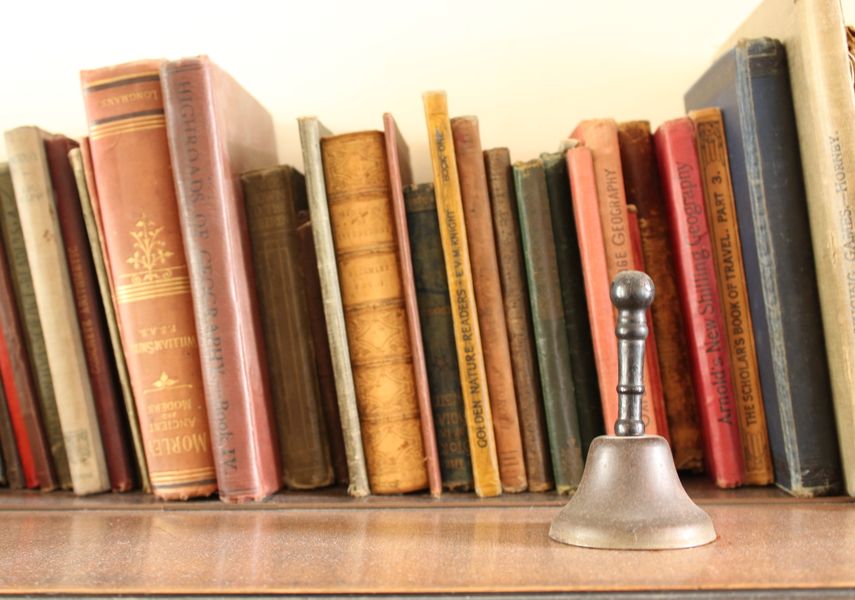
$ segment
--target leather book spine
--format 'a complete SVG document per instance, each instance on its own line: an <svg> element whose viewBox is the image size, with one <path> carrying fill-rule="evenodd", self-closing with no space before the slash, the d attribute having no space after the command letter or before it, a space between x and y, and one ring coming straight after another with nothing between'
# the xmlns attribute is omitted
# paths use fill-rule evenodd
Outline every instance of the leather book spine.
<svg viewBox="0 0 855 600"><path fill-rule="evenodd" d="M242 181L264 339L272 399L277 420L283 480L286 486L293 489L311 489L329 485L333 482L333 474L320 403L320 397L303 276L300 269L297 233L297 194L305 196L305 182L302 175L287 165L243 174Z"/></svg>
<svg viewBox="0 0 855 600"><path fill-rule="evenodd" d="M7 256L17 305L24 334L29 361L36 388L42 422L49 441L52 460L61 489L71 489L72 483L46 350L31 274L10 172L7 164L0 164L0 228ZM11 470L21 465L13 459Z"/></svg>
<svg viewBox="0 0 855 600"><path fill-rule="evenodd" d="M497 148L484 151L485 168L488 180L493 225L510 350L529 491L539 492L549 490L554 486L547 434L529 303L529 295L523 258L510 154L507 148Z"/></svg>
<svg viewBox="0 0 855 600"><path fill-rule="evenodd" d="M408 148L398 128L394 118L390 113L385 113L383 117L386 152L392 197L392 204L407 321L408 332L411 344L413 366L416 388L416 396L419 409L422 440L431 495L438 498L441 494L442 484L435 428L432 411L423 340L421 331L410 246L403 187L412 183L412 174Z"/></svg>
<svg viewBox="0 0 855 600"><path fill-rule="evenodd" d="M82 337L76 314L67 260L56 211L44 143L45 133L33 127L22 127L5 133L17 205L31 270L39 315L42 324L51 374L75 493L80 495L105 491L110 485L91 387L88 376Z"/></svg>
<svg viewBox="0 0 855 600"><path fill-rule="evenodd" d="M820 268L817 240L811 245L812 217L804 181L818 170L817 155L799 154L800 140L785 49L779 41L767 38L741 41L707 70L685 95L687 110L713 106L722 109L729 165L770 446L777 486L798 497L837 494L844 482L840 461L841 447L846 447L845 414L835 410L829 366L834 362L826 357L827 338L823 335L823 309L817 287ZM837 247L835 227L823 227L823 246ZM835 419L841 443L835 437Z"/></svg>
<svg viewBox="0 0 855 600"><path fill-rule="evenodd" d="M583 458L578 414L569 347L564 320L564 314L547 187L542 161L535 160L513 164L513 170L520 225L523 254L525 259L535 339L556 490L560 493L568 493L576 489L582 476Z"/></svg>
<svg viewBox="0 0 855 600"><path fill-rule="evenodd" d="M438 218L450 298L461 386L463 394L471 461L476 494L482 497L497 496L502 492L493 426L493 420L487 383L481 335L477 312L465 219L451 127L445 92L436 91L423 93L423 99L430 151Z"/></svg>
<svg viewBox="0 0 855 600"><path fill-rule="evenodd" d="M759 375L752 321L749 306L742 252L738 231L737 219L721 110L716 108L692 110L689 115L695 125L698 155L704 186L704 196L726 328L736 404L745 465L745 483L751 485L767 485L774 481L765 413Z"/></svg>
<svg viewBox="0 0 855 600"><path fill-rule="evenodd" d="M423 184L404 188L414 276L432 405L443 485L452 492L472 490L473 475L468 443L464 403L461 389L455 344L454 329L433 184Z"/></svg>
<svg viewBox="0 0 855 600"><path fill-rule="evenodd" d="M139 421L117 323L113 291L104 257L102 229L100 223L100 212L98 208L97 191L94 184L88 138L81 138L80 147L69 150L69 160L73 169L96 276L112 352L113 363L115 367L133 449L133 455L142 490L147 493L152 493L139 427Z"/></svg>
<svg viewBox="0 0 855 600"><path fill-rule="evenodd" d="M24 345L23 331L18 314L5 250L0 243L0 374L14 429L15 436L28 488L40 487L44 491L49 491L59 486L51 460L47 437L42 425L37 404L36 391Z"/></svg>
<svg viewBox="0 0 855 600"><path fill-rule="evenodd" d="M308 207L311 218L313 239L317 260L317 267L322 295L322 302L335 381L335 387L348 468L348 494L358 497L368 495L370 490L352 367L338 270L326 189L324 181L324 168L320 144L321 137L332 135L315 117L300 117L298 121L307 188Z"/></svg>
<svg viewBox="0 0 855 600"><path fill-rule="evenodd" d="M588 449L594 438L604 433L602 405L600 399L584 287L581 263L575 223L573 218L570 185L565 152L541 154L547 188L564 317L575 389L583 456L587 456ZM650 357L649 346L644 358Z"/></svg>
<svg viewBox="0 0 855 600"><path fill-rule="evenodd" d="M265 127L272 129L272 120L256 118L255 106L247 109L247 103L207 58L193 58L164 63L160 68L169 149L171 157L179 215L190 280L213 454L220 499L227 502L257 501L269 496L281 487L281 468L260 322L245 209L240 188L238 168L249 168L255 154L265 153ZM232 143L234 130L240 130L245 135Z"/></svg>
<svg viewBox="0 0 855 600"><path fill-rule="evenodd" d="M130 454L130 443L127 429L127 418L120 405L121 392L108 345L108 337L103 310L95 277L93 261L84 223L76 182L68 157L68 152L79 145L68 138L57 137L45 141L46 155L54 192L56 211L63 240L78 322L80 326L88 373L100 429L111 487L114 492L128 491L134 487L134 469Z"/></svg>
<svg viewBox="0 0 855 600"><path fill-rule="evenodd" d="M310 330L314 349L315 367L323 419L336 483L340 485L346 485L348 481L348 466L336 393L335 380L324 313L323 300L311 225L307 211L301 211L298 215L297 235L299 247L299 257L304 285Z"/></svg>
<svg viewBox="0 0 855 600"><path fill-rule="evenodd" d="M4 464L6 484L11 490L19 490L25 488L27 483L20 459L19 452L16 442L14 429L5 392L2 385L0 385L0 452L3 458Z"/></svg>
<svg viewBox="0 0 855 600"><path fill-rule="evenodd" d="M598 194L598 204L609 278L610 282L621 271L633 268L635 262L629 239L624 183L620 159L617 125L612 119L600 119L581 122L571 136L579 140L592 151ZM644 373L645 388L642 409L647 432L668 438L667 418L661 393L661 384L652 386L650 378L653 374L647 368ZM611 435L616 417L617 404L610 398L608 404L603 406L606 431Z"/></svg>
<svg viewBox="0 0 855 600"><path fill-rule="evenodd" d="M694 385L698 398L708 472L717 486L725 488L738 486L744 481L744 466L727 349L727 340L703 196L703 189L695 142L694 126L687 117L665 122L657 129L654 138L661 178L663 183L681 301L692 360Z"/></svg>
<svg viewBox="0 0 855 600"><path fill-rule="evenodd" d="M488 188L477 118L469 116L451 119L454 150L459 172L460 186L468 243L477 312L482 338L482 345L503 491L520 492L527 488L524 454L514 386L513 373L493 227Z"/></svg>
<svg viewBox="0 0 855 600"><path fill-rule="evenodd" d="M91 157L103 231L105 260L113 286L118 325L134 395L153 493L162 499L184 499L209 495L217 490L190 289L166 135L158 61L143 61L83 72L81 78L89 128Z"/></svg>
<svg viewBox="0 0 855 600"><path fill-rule="evenodd" d="M646 271L656 284L656 295L651 309L653 328L657 338L657 352L671 443L677 470L700 471L703 466L702 440L691 373L690 360L680 308L673 257L670 247L666 211L659 180L650 126L646 120L620 123L618 128L621 162L627 198L637 209L643 259Z"/></svg>
<svg viewBox="0 0 855 600"><path fill-rule="evenodd" d="M402 493L423 489L428 485L411 353L397 247L384 137L382 132L370 131L321 138L321 147L330 218L340 280L341 294L370 486L374 494Z"/></svg>

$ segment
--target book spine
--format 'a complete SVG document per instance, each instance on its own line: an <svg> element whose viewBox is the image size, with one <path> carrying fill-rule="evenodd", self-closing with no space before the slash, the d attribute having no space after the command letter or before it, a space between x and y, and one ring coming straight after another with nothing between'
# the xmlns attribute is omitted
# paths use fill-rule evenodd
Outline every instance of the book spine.
<svg viewBox="0 0 855 600"><path fill-rule="evenodd" d="M424 348L420 324L409 239L409 235L403 191L403 185L412 183L412 177L408 149L399 131L394 118L390 113L384 113L383 118L385 143L392 198L392 205L407 321L408 332L411 344L413 366L416 388L416 396L419 408L422 442L424 450L429 483L429 489L432 496L437 497L441 496L442 484L435 428L432 411Z"/></svg>
<svg viewBox="0 0 855 600"><path fill-rule="evenodd" d="M167 143L158 62L149 61L83 72L81 77L89 127L91 156L104 238L105 259L113 285L117 319L139 418L139 422L153 493L164 499L185 499L213 494L216 486L191 295Z"/></svg>
<svg viewBox="0 0 855 600"><path fill-rule="evenodd" d="M315 360L315 371L318 383L322 411L336 484L348 484L348 466L337 399L334 374L330 350L327 328L324 316L324 307L311 224L308 218L308 212L298 213L299 224L297 231L302 276L304 281L310 331L313 343Z"/></svg>
<svg viewBox="0 0 855 600"><path fill-rule="evenodd" d="M664 123L656 132L654 139L661 176L664 185L672 247L676 262L679 289L693 366L693 374L705 444L705 454L711 476L718 487L735 487L743 482L744 466L726 344L727 340L713 259L713 252L705 213L702 184L695 144L694 127L688 117Z"/></svg>
<svg viewBox="0 0 855 600"><path fill-rule="evenodd" d="M330 218L340 279L341 294L370 486L373 493L383 494L408 492L425 488L428 484L415 389L415 383L395 235L390 186L383 132L362 132L320 139Z"/></svg>
<svg viewBox="0 0 855 600"><path fill-rule="evenodd" d="M600 399L584 289L582 269L575 223L573 218L570 185L565 152L541 154L547 189L564 317L571 361L571 368L575 389L583 456L587 456L588 449L594 438L604 433L602 405ZM645 359L655 356L648 345Z"/></svg>
<svg viewBox="0 0 855 600"><path fill-rule="evenodd" d="M486 176L477 117L459 117L451 120L454 150L458 168L477 312L482 339L482 344L502 486L505 492L520 492L527 488L525 461L514 387L513 374L493 227Z"/></svg>
<svg viewBox="0 0 855 600"><path fill-rule="evenodd" d="M592 151L598 192L598 203L609 280L613 280L620 271L632 269L635 261L629 239L624 181L622 172L616 121L608 119L581 122L571 137L582 140ZM667 418L665 412L661 383L654 384L650 381L653 374L646 368L643 375L645 388L642 410L647 432L668 438ZM610 401L603 407L606 431L612 434L617 408L617 403Z"/></svg>
<svg viewBox="0 0 855 600"><path fill-rule="evenodd" d="M114 492L128 491L134 487L133 466L130 455L130 446L126 429L126 416L122 413L119 399L121 394L107 342L106 325L96 281L90 247L86 233L75 178L68 159L69 150L78 145L67 138L59 137L45 141L46 155L55 194L55 206L63 240L77 316L80 327L87 368L100 429L111 487Z"/></svg>
<svg viewBox="0 0 855 600"><path fill-rule="evenodd" d="M745 483L751 485L767 485L774 481L766 420L755 348L754 329L750 312L742 252L739 236L722 115L720 109L700 109L688 113L696 128L698 155L704 186L704 195L718 281L725 322L745 468Z"/></svg>
<svg viewBox="0 0 855 600"><path fill-rule="evenodd" d="M39 316L26 249L9 169L7 164L1 164L0 170L0 227L9 265L15 296L24 333L31 371L35 382L41 417L49 441L52 460L61 489L71 489L72 483L52 381L41 323ZM14 470L18 460L11 460L12 467L7 461L7 470Z"/></svg>
<svg viewBox="0 0 855 600"><path fill-rule="evenodd" d="M468 443L464 402L461 389L455 344L454 329L433 184L406 187L404 192L409 228L409 239L412 250L412 261L429 382L443 484L448 490L463 491L472 489L473 475Z"/></svg>
<svg viewBox="0 0 855 600"><path fill-rule="evenodd" d="M583 469L583 457L575 390L561 296L558 269L546 180L541 160L536 160L525 163L514 163L513 170L520 225L523 253L525 260L536 346L555 483L558 493L568 493L577 488Z"/></svg>
<svg viewBox="0 0 855 600"><path fill-rule="evenodd" d="M236 185L230 176L226 144L217 122L211 70L204 60L190 59L161 65L161 74L167 136L174 174L179 216L189 272L214 461L220 498L228 502L256 501L269 496L281 487L279 456L251 260L245 210Z"/></svg>
<svg viewBox="0 0 855 600"><path fill-rule="evenodd" d="M287 166L241 175L254 264L272 398L277 419L283 479L286 486L293 489L310 489L330 485L333 481L333 474L320 406L320 396L310 332L310 324L303 279L300 269L298 255L296 200L293 195L298 193L305 196L305 185L302 175Z"/></svg>
<svg viewBox="0 0 855 600"><path fill-rule="evenodd" d="M36 402L36 392L24 347L23 334L17 312L5 250L0 243L0 373L23 469L27 488L41 487L46 492L58 486L49 453L47 438L42 426Z"/></svg>
<svg viewBox="0 0 855 600"><path fill-rule="evenodd" d="M332 135L315 117L303 117L298 119L304 165L306 172L307 196L323 302L324 314L335 381L341 427L348 462L348 494L358 497L368 495L370 491L352 368L335 251L328 204L320 142L322 135Z"/></svg>
<svg viewBox="0 0 855 600"><path fill-rule="evenodd" d="M42 134L37 128L23 127L5 133L17 205L32 275L38 310L44 332L49 365L55 384L54 389L75 493L83 495L108 490L110 485L91 387L89 382L81 333L75 310L71 283L51 186Z"/></svg>
<svg viewBox="0 0 855 600"><path fill-rule="evenodd" d="M450 121L448 115L447 100L444 92L426 92L423 97L437 207L437 212L449 289L461 387L463 393L470 453L476 494L482 497L499 495L502 491L485 369L473 284L468 241Z"/></svg>
<svg viewBox="0 0 855 600"><path fill-rule="evenodd" d="M151 493L151 486L139 428L139 421L117 323L113 290L105 262L102 228L100 222L100 211L92 207L98 207L97 192L94 186L94 176L92 169L88 138L82 138L80 146L69 151L69 159L76 180L79 198L96 275L113 356L113 365L115 366L134 452L134 458L142 489L145 493Z"/></svg>
<svg viewBox="0 0 855 600"><path fill-rule="evenodd" d="M510 153L507 148L485 150L484 156L496 242L496 254L499 266L515 388L529 490L537 492L551 489L554 485L551 465L531 318L528 300L529 295L523 259Z"/></svg>
<svg viewBox="0 0 855 600"><path fill-rule="evenodd" d="M15 433L5 392L2 385L0 385L0 449L4 463L6 483L10 489L16 490L23 489L27 483L20 459L19 452L15 439Z"/></svg>
<svg viewBox="0 0 855 600"><path fill-rule="evenodd" d="M643 261L647 272L656 284L656 297L651 308L653 328L657 338L657 351L671 443L677 470L699 471L703 468L702 440L691 374L690 361L680 309L673 258L669 244L667 221L649 123L642 121L620 123L618 131L621 161L627 198L637 209Z"/></svg>

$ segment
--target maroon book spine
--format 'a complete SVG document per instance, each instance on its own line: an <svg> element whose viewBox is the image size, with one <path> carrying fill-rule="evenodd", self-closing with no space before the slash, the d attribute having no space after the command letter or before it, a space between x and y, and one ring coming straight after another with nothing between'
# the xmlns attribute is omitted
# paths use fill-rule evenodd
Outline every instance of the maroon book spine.
<svg viewBox="0 0 855 600"><path fill-rule="evenodd" d="M726 334L708 226L693 123L688 117L665 122L655 133L655 146L664 190L681 303L686 327L709 474L719 487L736 487L744 480L743 456L738 428L738 419L734 399Z"/></svg>
<svg viewBox="0 0 855 600"><path fill-rule="evenodd" d="M135 473L130 450L130 440L122 398L103 309L73 170L68 159L69 150L79 146L76 142L64 137L55 137L44 142L55 199L57 214L65 248L77 315L81 331L86 359L112 490L118 492L128 491L135 487Z"/></svg>

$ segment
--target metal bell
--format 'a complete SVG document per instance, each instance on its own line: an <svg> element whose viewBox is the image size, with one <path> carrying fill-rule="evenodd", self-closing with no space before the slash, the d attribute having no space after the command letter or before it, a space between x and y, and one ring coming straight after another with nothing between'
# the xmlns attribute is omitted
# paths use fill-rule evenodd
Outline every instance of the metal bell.
<svg viewBox="0 0 855 600"><path fill-rule="evenodd" d="M654 284L648 275L637 271L624 271L617 275L611 287L611 299L618 312L616 331L619 351L618 418L615 424L615 435L598 436L590 447L582 479L573 497L552 522L548 536L556 541L582 547L609 549L674 549L695 547L715 541L716 533L710 517L688 497L679 479L668 442L660 436L645 435L642 417L644 343L648 334L645 314L654 299Z"/></svg>

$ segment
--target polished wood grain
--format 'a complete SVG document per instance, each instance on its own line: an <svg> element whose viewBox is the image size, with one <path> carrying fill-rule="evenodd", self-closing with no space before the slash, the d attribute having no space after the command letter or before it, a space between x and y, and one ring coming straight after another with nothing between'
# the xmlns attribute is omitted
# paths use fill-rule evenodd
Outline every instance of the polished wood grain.
<svg viewBox="0 0 855 600"><path fill-rule="evenodd" d="M795 589L855 586L855 504L846 501L824 502L745 498L740 502L723 502L713 498L701 501L714 519L720 538L711 545L690 550L654 552L622 552L578 549L549 541L546 529L561 505L527 505L520 501L480 507L442 504L415 506L411 497L400 498L399 508L366 506L354 511L354 501L321 503L322 510L266 503L255 509L224 509L216 502L196 503L193 511L168 502L145 505L115 502L83 510L62 510L62 503L26 510L15 508L4 493L0 517L0 593L44 593L207 594L218 593L442 593L672 590ZM54 496L16 496L41 500Z"/></svg>

